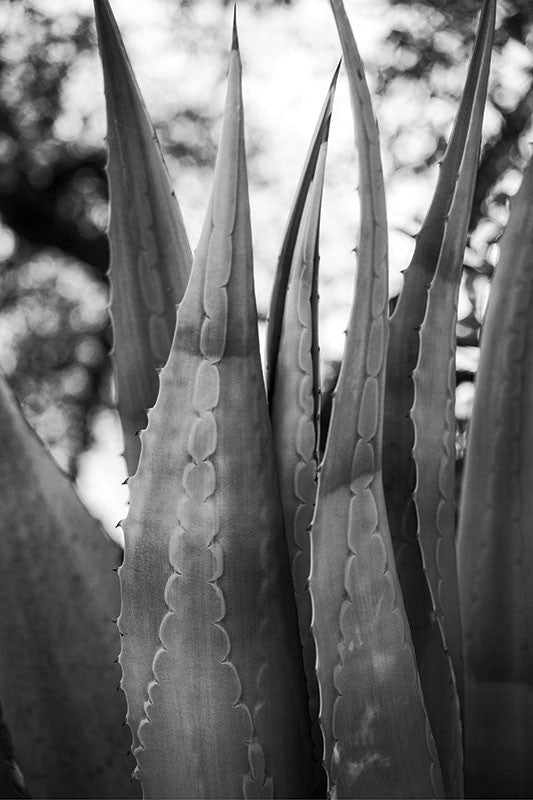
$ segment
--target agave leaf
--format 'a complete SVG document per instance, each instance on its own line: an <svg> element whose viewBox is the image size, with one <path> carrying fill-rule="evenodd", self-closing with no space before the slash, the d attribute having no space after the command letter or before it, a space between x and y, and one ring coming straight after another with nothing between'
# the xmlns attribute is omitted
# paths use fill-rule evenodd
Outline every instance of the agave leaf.
<svg viewBox="0 0 533 800"><path fill-rule="evenodd" d="M321 721L325 742L325 762L331 794L337 797L443 797L442 778L420 686L415 657L396 572L381 482L381 452L384 376L387 339L388 288L386 211L377 128L356 44L341 0L331 0L349 77L360 161L361 223L357 284L319 482L316 514L312 529L312 568L313 630L317 646L317 668L321 697Z"/></svg>
<svg viewBox="0 0 533 800"><path fill-rule="evenodd" d="M310 527L315 504L318 457L319 423L319 377L317 314L318 298L317 286L319 261L318 242L329 124L316 127L323 140L319 150L313 178L300 190L307 194L293 251L282 319L270 410L274 444L297 610L300 636L303 651L313 735L319 797L325 793L325 778L322 768L323 752L322 737L318 724L319 695L315 671L316 652L311 631L311 600L308 586L311 554ZM328 95L326 123L330 119L333 96L332 90L338 73L338 69ZM277 269L284 270L284 262L280 261Z"/></svg>
<svg viewBox="0 0 533 800"><path fill-rule="evenodd" d="M429 290L426 314L421 328L419 360L414 373L415 397L412 415L415 431L414 456L417 473L417 480L414 498L418 517L419 536L426 573L438 620L442 625L445 642L449 649L459 690L462 696L462 650L457 583L455 533L455 369L457 306L464 251L480 154L483 111L485 105L495 18L495 5L493 1L488 8L488 31L484 41L482 68L475 93L470 125L436 270Z"/></svg>
<svg viewBox="0 0 533 800"><path fill-rule="evenodd" d="M441 169L435 196L421 232L396 311L392 318L388 357L384 434L384 485L398 571L415 646L424 695L439 754L447 795L455 798L462 795L462 747L457 693L447 651L448 645L455 661L458 688L462 687L460 624L458 617L454 539L454 437L455 305L476 170L494 26L495 3L491 0L485 5L462 99L453 132ZM413 371L419 354L420 340L419 332L428 299L428 283L436 270L422 332L424 344L417 376L418 400L414 413L418 431L415 445L413 421L409 415L414 393ZM414 506L415 464L411 452L414 446L419 475L416 494L418 516ZM423 540L424 563L428 572L429 586L425 573L417 534L419 527ZM444 626L448 629L447 644L443 639ZM436 593L433 601L429 587ZM434 601L439 611L435 617Z"/></svg>
<svg viewBox="0 0 533 800"><path fill-rule="evenodd" d="M210 206L196 254L190 282L178 312L176 332L168 363L161 372L161 389L143 436L139 471L131 482L132 506L125 526L125 561L120 573L124 600L120 623L125 633L121 658L131 726L136 733L139 774L147 797L309 797L313 789L312 751L305 682L265 393L260 364L254 291L238 44L234 32L225 114Z"/></svg>
<svg viewBox="0 0 533 800"><path fill-rule="evenodd" d="M334 94L340 66L340 61L334 74L316 126L306 158L289 217L278 262L271 299L267 331L267 393L269 404L271 406L274 392L276 376L276 368L282 332L285 302L292 262L306 202L317 167L320 151L329 134Z"/></svg>
<svg viewBox="0 0 533 800"><path fill-rule="evenodd" d="M114 18L107 0L95 0L95 10L105 87L108 125L107 143L109 152L108 173L111 197L109 234L111 249L111 312L114 336L113 356L117 387L117 405L124 431L125 455L129 474L135 473L140 449L137 432L146 426L146 410L155 403L158 387L157 370L167 359L175 325L177 303L181 300L189 277L192 257L182 217L153 127L150 121Z"/></svg>
<svg viewBox="0 0 533 800"><path fill-rule="evenodd" d="M106 538L78 498L69 479L57 467L26 423L4 379L0 378L1 516L0 557L5 576L0 584L0 641L0 693L4 714L30 794L39 797L131 797L131 773L134 761L126 755L131 740L123 725L125 706L123 694L116 691L120 673L116 660L119 636L112 620L119 608L119 584L112 570L120 561L120 549Z"/></svg>
<svg viewBox="0 0 533 800"><path fill-rule="evenodd" d="M476 96L480 95L480 83L486 79L494 25L493 20L495 0L486 0L461 102L450 141L441 165L436 190L428 213L417 238L415 250L410 264L404 274L404 285L390 323L388 350L384 424L384 485L392 535L396 550L403 544L413 540L413 526L407 523L415 518L410 510L415 480L414 463L411 457L414 439L414 430L409 414L413 405L414 391L413 374L419 356L419 331L425 315L428 289L437 265L449 212L464 151Z"/></svg>
<svg viewBox="0 0 533 800"><path fill-rule="evenodd" d="M533 765L530 749L533 732L533 585L531 578L533 566L533 504L532 500L533 394L533 261L531 257L533 242L533 161L527 168L519 191L512 202L510 219L501 243L501 254L494 278L484 325L473 412L469 431L461 506L458 544L460 593L464 628L465 664L465 739L466 789L470 797L531 797L533 793Z"/></svg>

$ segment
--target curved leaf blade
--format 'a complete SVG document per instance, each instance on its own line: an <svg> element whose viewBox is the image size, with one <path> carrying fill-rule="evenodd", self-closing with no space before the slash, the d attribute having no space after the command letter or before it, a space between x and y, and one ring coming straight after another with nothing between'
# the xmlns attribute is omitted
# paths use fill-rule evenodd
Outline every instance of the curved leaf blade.
<svg viewBox="0 0 533 800"><path fill-rule="evenodd" d="M309 797L313 790L312 750L305 684L264 387L260 365L253 274L240 81L241 65L235 34L230 63L226 107L210 207L195 258L191 279L178 313L176 332L168 363L161 372L161 389L143 436L139 473L131 480L132 506L125 528L125 560L120 572L124 601L120 622L125 634L121 658L141 780L147 796L155 797Z"/></svg>
<svg viewBox="0 0 533 800"><path fill-rule="evenodd" d="M325 740L325 765L328 772L330 793L338 797L442 797L442 778L421 691L410 634L396 574L381 481L381 450L384 378L388 325L388 284L386 211L377 129L357 47L341 0L331 0L349 77L360 161L361 229L356 290L335 397L328 440L319 478L317 507L312 529L312 567L313 629L317 646L317 667L321 696L321 723Z"/></svg>
<svg viewBox="0 0 533 800"><path fill-rule="evenodd" d="M318 246L320 215L327 149L327 132L321 146L313 179L310 184L295 245L285 302L273 394L270 409L273 437L297 611L300 637L303 652L313 736L319 796L325 793L325 777L322 769L323 751L322 736L318 724L319 693L315 670L316 651L311 630L311 599L309 591L309 577L311 553L310 528L315 505L318 462L319 386L317 313L318 294L317 289L319 259Z"/></svg>
<svg viewBox="0 0 533 800"><path fill-rule="evenodd" d="M275 388L276 368L283 326L283 321L289 277L298 235L301 226L305 205L316 170L321 148L328 137L335 89L340 67L340 62L335 71L314 132L301 175L288 221L278 262L273 288L268 320L267 335L267 394L270 407Z"/></svg>
<svg viewBox="0 0 533 800"><path fill-rule="evenodd" d="M146 426L146 409L152 407L158 391L157 369L167 360L175 325L176 306L183 296L190 272L192 257L182 217L153 127L145 107L108 0L95 0L95 12L105 85L108 126L107 141L109 156L107 169L111 195L109 233L111 249L110 281L112 289L110 309L114 335L113 357L117 386L117 405L124 431L125 454L129 475L133 474L137 466L140 448L137 433Z"/></svg>
<svg viewBox="0 0 533 800"><path fill-rule="evenodd" d="M455 534L455 368L457 306L464 251L480 153L483 112L486 99L495 17L495 2L488 3L488 32L484 42L482 67L474 98L471 121L435 274L429 289L426 313L421 329L419 360L414 373L415 399L412 414L415 431L414 455L417 472L417 482L414 495L418 518L419 535L426 572L437 615L444 632L444 640L449 648L460 696L462 692L462 651L457 584Z"/></svg>
<svg viewBox="0 0 533 800"><path fill-rule="evenodd" d="M531 685L533 672L533 598L531 576L533 553L531 530L533 518L532 494L533 398L533 263L531 257L533 242L533 162L529 162L519 193L512 199L510 220L502 238L500 259L496 269L484 325L473 412L468 437L458 539L459 580L464 632L465 662L465 738L466 790L471 797L529 797L533 791L533 768L529 745L533 731L533 706Z"/></svg>
<svg viewBox="0 0 533 800"><path fill-rule="evenodd" d="M485 5L460 107L441 171L433 202L420 234L398 306L391 320L391 338L389 343L384 434L384 481L387 505L399 575L414 641L425 699L439 755L448 797L462 796L462 740L456 684L462 697L462 662L456 574L454 489L455 446L454 388L455 376L455 307L476 173L494 27L495 3L490 0ZM454 663L453 674L449 661L448 646ZM417 387L415 408L409 413L414 401L415 383ZM428 295L428 281L434 275Z"/></svg>
<svg viewBox="0 0 533 800"><path fill-rule="evenodd" d="M404 285L390 323L390 336L388 346L387 371L384 422L384 484L393 540L401 543L402 539L412 539L413 531L402 533L402 519L414 519L408 508L412 501L415 478L413 461L411 456L414 440L414 429L409 415L413 405L414 393L413 373L419 357L419 330L425 317L429 285L435 272L443 241L444 233L468 134L475 101L482 91L481 83L488 70L493 29L494 0L486 0L461 102L452 134L440 169L438 182L430 208L418 236L412 260L404 275Z"/></svg>
<svg viewBox="0 0 533 800"><path fill-rule="evenodd" d="M0 641L0 692L5 720L12 735L15 752L31 795L39 797L130 797L133 760L126 755L131 739L122 725L125 714L124 696L116 690L120 670L115 663L120 641L113 620L119 609L119 584L112 570L120 561L120 549L106 538L77 496L70 480L61 472L23 418L22 414L3 377L0 378L0 445L3 456L0 465L1 518L0 557L5 576L0 583Z"/></svg>
<svg viewBox="0 0 533 800"><path fill-rule="evenodd" d="M471 121L437 266L429 291L426 313L420 333L420 347L419 360L414 373L415 397L412 416L415 431L414 456L417 474L414 497L418 521L418 533L425 570L437 619L442 629L445 645L449 652L461 705L463 698L463 667L462 636L457 579L455 484L455 368L457 308L464 252L481 146L481 131L487 88L495 18L495 2L487 4L488 31L484 41L482 65L473 103ZM450 777L458 789L462 789L460 749L460 730L458 720L454 726L453 738L454 748L449 755L456 774ZM442 767L448 773L448 763Z"/></svg>

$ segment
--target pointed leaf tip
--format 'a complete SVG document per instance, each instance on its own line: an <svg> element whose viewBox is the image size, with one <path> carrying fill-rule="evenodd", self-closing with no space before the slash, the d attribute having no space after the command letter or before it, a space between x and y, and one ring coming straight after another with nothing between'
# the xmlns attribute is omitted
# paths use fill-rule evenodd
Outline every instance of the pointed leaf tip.
<svg viewBox="0 0 533 800"><path fill-rule="evenodd" d="M279 258L270 306L267 333L267 387L269 403L272 402L275 380L277 359L283 321L285 301L288 285L290 269L294 253L299 228L301 224L306 198L315 175L321 147L328 139L335 89L340 66L339 62L331 81L311 142L306 158L287 225Z"/></svg>
<svg viewBox="0 0 533 800"><path fill-rule="evenodd" d="M116 22L110 5L109 0L93 0L93 4L95 12L95 19L100 32L103 30L105 25L112 25L116 30Z"/></svg>
<svg viewBox="0 0 533 800"><path fill-rule="evenodd" d="M339 59L338 63L334 72L331 83L331 88L335 87L337 82L338 77L343 60L343 59L342 55Z"/></svg>
<svg viewBox="0 0 533 800"><path fill-rule="evenodd" d="M239 44L237 28L237 5L235 1L233 12L233 20L232 41L232 45L231 49L239 52Z"/></svg>

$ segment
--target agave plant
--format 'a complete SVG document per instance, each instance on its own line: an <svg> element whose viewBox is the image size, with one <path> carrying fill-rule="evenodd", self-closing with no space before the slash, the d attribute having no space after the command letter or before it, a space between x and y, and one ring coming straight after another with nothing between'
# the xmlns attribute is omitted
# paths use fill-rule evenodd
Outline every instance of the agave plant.
<svg viewBox="0 0 533 800"><path fill-rule="evenodd" d="M2 484L7 524L1 547L9 572L26 576L23 584L3 582L3 642L0 693L6 724L0 724L1 790L8 797L25 796L19 761L30 792L41 796L135 797L139 781L125 742L123 694L112 685L118 648L135 769L145 797L462 797L465 771L467 796L528 796L533 786L526 746L533 719L530 699L532 602L526 577L533 558L526 534L533 515L527 491L531 368L529 363L531 167L513 209L486 325L462 501L458 559L455 546L454 423L455 322L462 262L477 167L494 27L495 0L485 0L463 96L435 191L394 313L389 320L386 210L378 131L361 60L342 0L330 0L350 89L359 166L361 206L354 299L324 453L320 452L320 397L318 303L320 219L330 125L339 67L329 86L310 145L281 248L269 317L265 387L259 350L237 27L234 19L225 110L210 202L194 259L162 155L107 0L94 0L108 114L113 354L131 497L119 574L122 603L117 630L109 622L118 601L118 548L106 540L24 422L12 395L0 384L1 438L12 459ZM27 689L21 705L16 683L22 671ZM40 540L31 503L40 505Z"/></svg>

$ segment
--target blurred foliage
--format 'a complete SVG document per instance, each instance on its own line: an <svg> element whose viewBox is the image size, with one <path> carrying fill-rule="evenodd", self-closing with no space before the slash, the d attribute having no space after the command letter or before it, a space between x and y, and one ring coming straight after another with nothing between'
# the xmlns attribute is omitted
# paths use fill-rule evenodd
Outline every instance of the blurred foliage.
<svg viewBox="0 0 533 800"><path fill-rule="evenodd" d="M3 367L24 408L27 418L41 436L58 455L62 468L75 473L75 448L81 449L88 445L87 419L96 403L110 404L106 333L108 320L106 288L87 274L83 268L56 252L39 252L18 267L6 270L2 277L2 315L0 323L1 342L0 350ZM75 443L71 451L64 448L65 441Z"/></svg>
<svg viewBox="0 0 533 800"><path fill-rule="evenodd" d="M75 473L77 455L91 443L87 420L99 407L110 403L109 326L106 312L108 248L104 231L107 219L107 193L102 142L91 133L90 110L68 108L67 82L83 60L95 54L95 38L92 15L70 9L48 14L45 0L5 0L0 11L0 361L32 421L65 467ZM447 132L437 113L448 103L455 108L472 42L480 3L476 0L391 0L391 27L373 63L367 64L377 90L377 113L384 116L384 137L391 171L409 175L430 169L442 156ZM489 133L478 176L460 311L459 344L467 349L477 346L489 278L497 259L497 242L508 215L508 194L514 190L529 153L527 140L533 107L532 70L533 6L529 0L504 0L500 6L495 60L490 93ZM217 129L207 106L183 107L158 131L168 156L201 169L213 164ZM418 100L434 113L424 134L400 119L387 122L387 103L410 90L408 86L421 87ZM168 4L168 22L187 35L183 16L205 5L205 15L217 4L206 0L183 0L180 6ZM260 17L286 6L305 14L305 0L272 0L267 3L250 1L247 5ZM458 393L459 440L461 450L472 392L464 387ZM463 356L458 368L458 381L471 383L477 360ZM211 56L219 59L220 79L224 77L226 39ZM261 157L262 142L251 140L250 155ZM194 27L188 36L199 35Z"/></svg>
<svg viewBox="0 0 533 800"><path fill-rule="evenodd" d="M11 15L0 36L0 211L4 223L16 234L24 250L53 246L101 272L105 271L108 253L104 235L106 190L103 170L105 159L102 151L80 141L65 141L55 126L63 105L63 83L79 58L94 47L91 18L70 12L52 20L28 3L15 1L2 9L2 15Z"/></svg>

